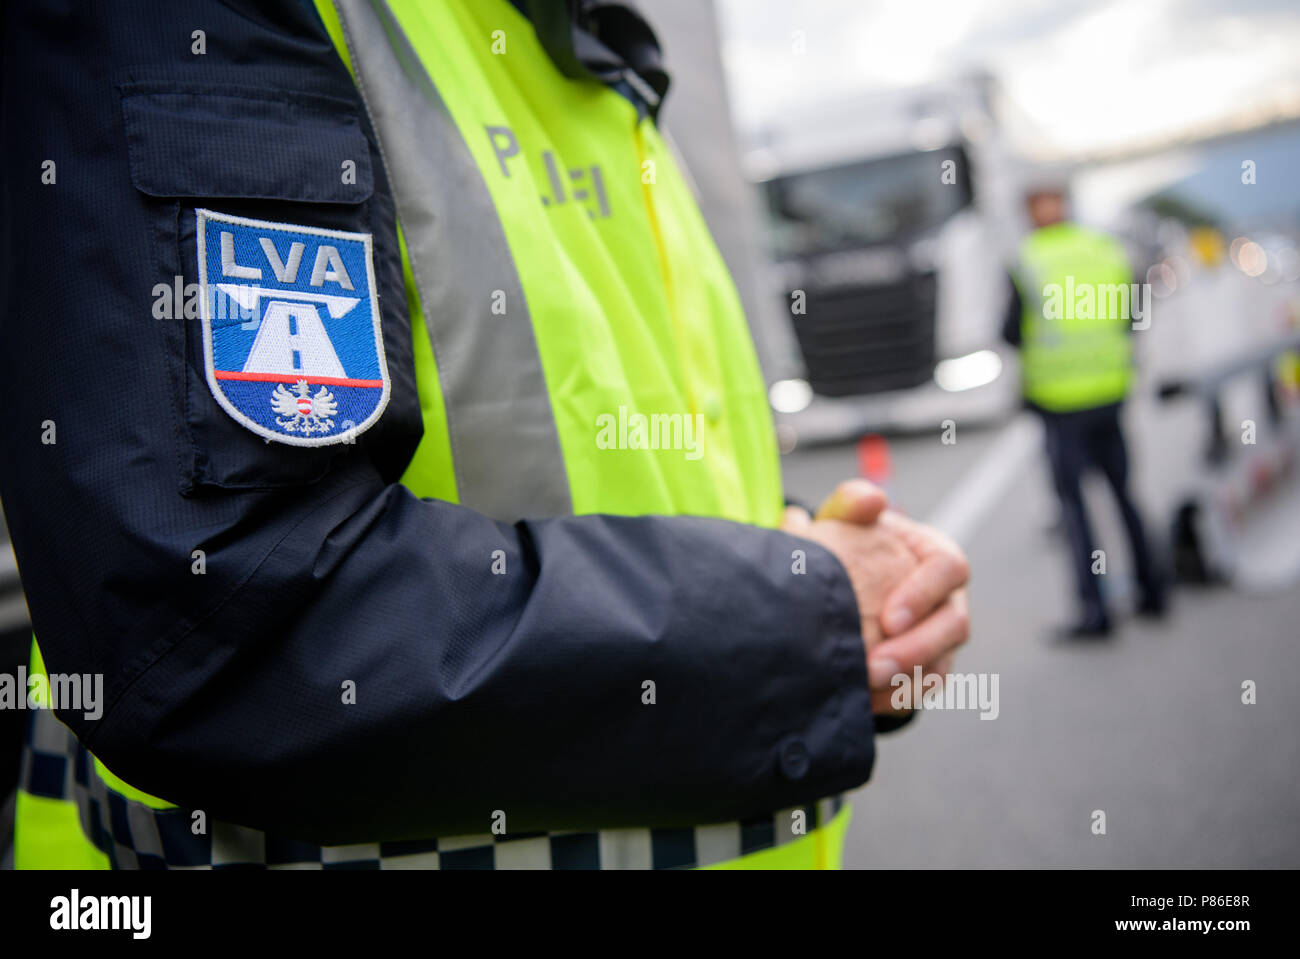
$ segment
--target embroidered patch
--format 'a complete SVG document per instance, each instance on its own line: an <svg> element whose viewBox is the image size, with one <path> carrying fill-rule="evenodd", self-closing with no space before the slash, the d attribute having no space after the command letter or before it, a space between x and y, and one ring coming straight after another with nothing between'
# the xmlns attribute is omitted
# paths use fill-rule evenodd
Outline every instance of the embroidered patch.
<svg viewBox="0 0 1300 959"><path fill-rule="evenodd" d="M262 437L297 446L317 446L349 442L376 422L388 403L390 388L375 289L371 235L242 218L198 208L196 213L201 312L207 379L214 397L233 418Z"/></svg>

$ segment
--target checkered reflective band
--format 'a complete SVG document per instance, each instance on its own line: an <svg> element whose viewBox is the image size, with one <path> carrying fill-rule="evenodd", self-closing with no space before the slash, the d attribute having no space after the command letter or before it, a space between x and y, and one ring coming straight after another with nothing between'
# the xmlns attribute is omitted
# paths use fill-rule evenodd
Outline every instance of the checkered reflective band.
<svg viewBox="0 0 1300 959"><path fill-rule="evenodd" d="M799 839L795 823L803 823L808 831L829 821L843 806L839 796L746 821L683 828L577 831L494 836L490 834L423 840L323 846L280 838L249 828L210 820L206 834L193 835L191 810L176 807L156 809L120 794L98 774L93 757L50 710L32 710L20 773L20 788L33 795L76 802L83 831L106 856L114 868L169 869L269 868L274 869L632 869L694 868L718 863ZM802 808L804 817L792 815Z"/></svg>

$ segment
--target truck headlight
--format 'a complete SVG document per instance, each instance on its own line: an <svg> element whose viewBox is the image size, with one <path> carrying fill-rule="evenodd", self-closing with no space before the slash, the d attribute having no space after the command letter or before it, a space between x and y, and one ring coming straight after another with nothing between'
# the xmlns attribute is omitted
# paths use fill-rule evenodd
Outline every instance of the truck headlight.
<svg viewBox="0 0 1300 959"><path fill-rule="evenodd" d="M785 413L798 413L809 406L813 397L813 392L808 381L801 379L786 379L773 383L769 391L769 398L772 408L778 412Z"/></svg>
<svg viewBox="0 0 1300 959"><path fill-rule="evenodd" d="M943 360L936 365L934 376L936 383L943 389L950 392L958 392L983 386L996 380L1002 371L1002 359L996 351L987 349L977 351L960 357Z"/></svg>

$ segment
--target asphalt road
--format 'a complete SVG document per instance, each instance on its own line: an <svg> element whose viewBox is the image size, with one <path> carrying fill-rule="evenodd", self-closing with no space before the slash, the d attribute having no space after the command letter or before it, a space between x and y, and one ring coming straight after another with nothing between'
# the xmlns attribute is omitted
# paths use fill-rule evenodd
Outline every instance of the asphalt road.
<svg viewBox="0 0 1300 959"><path fill-rule="evenodd" d="M1034 422L1024 414L1006 426L959 432L956 444L942 445L939 433L891 440L890 494L898 505L916 517L959 517L973 569L971 592L973 638L957 661L956 672L997 673L999 710L994 720L981 720L977 711L926 711L905 731L880 739L873 780L855 795L846 867L1241 867L1300 866L1300 588L1253 596L1224 587L1179 590L1169 619L1156 625L1128 618L1110 641L1082 646L1054 644L1049 633L1073 614L1063 539L1051 530L1055 509ZM1196 411L1138 402L1128 412L1136 486L1151 526L1164 530L1171 504L1197 467ZM817 502L839 479L859 472L854 445L792 452L784 459L788 495ZM1127 550L1113 505L1100 481L1086 490L1107 562L1106 586L1120 608L1131 594ZM1265 502L1276 515L1300 515L1300 481ZM1257 703L1242 703L1242 682L1256 683ZM1093 834L1096 810L1105 812L1105 835Z"/></svg>

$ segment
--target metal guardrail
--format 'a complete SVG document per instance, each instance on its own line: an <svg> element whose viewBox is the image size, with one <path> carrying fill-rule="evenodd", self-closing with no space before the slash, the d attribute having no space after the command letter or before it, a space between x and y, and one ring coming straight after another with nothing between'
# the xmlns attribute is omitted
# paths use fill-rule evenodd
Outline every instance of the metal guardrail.
<svg viewBox="0 0 1300 959"><path fill-rule="evenodd" d="M1300 330L1296 332L1247 351L1197 376L1179 380L1168 380L1159 386L1160 399L1169 399L1192 393L1202 395L1216 395L1228 381L1254 368L1266 368L1281 355L1288 352L1300 350Z"/></svg>
<svg viewBox="0 0 1300 959"><path fill-rule="evenodd" d="M1191 397L1204 404L1209 440L1203 455L1207 466L1204 478L1174 510L1171 526L1171 541L1175 570L1181 581L1197 584L1230 580L1237 565L1230 522L1224 522L1225 512L1241 506L1232 492L1234 471L1243 465L1231 455L1241 445L1230 443L1224 420L1221 395L1228 383L1245 376L1256 377L1261 387L1270 424L1281 444L1296 443L1283 437L1295 432L1293 424L1288 428L1286 415L1279 398L1275 376L1277 359L1290 352L1300 350L1300 330L1238 354L1194 376L1163 382L1157 389L1162 402ZM1275 465L1284 470L1291 457L1274 458ZM1231 505L1224 506L1224 490Z"/></svg>
<svg viewBox="0 0 1300 959"><path fill-rule="evenodd" d="M1300 351L1300 330L1244 352L1192 377L1165 381L1158 386L1159 400L1168 401L1193 396L1205 402L1210 441L1205 454L1207 462L1215 465L1227 460L1229 452L1228 433L1223 422L1220 394L1228 382L1249 373L1262 374L1262 386L1267 410L1272 424L1278 424L1283 417L1275 388L1273 365L1279 357L1289 352Z"/></svg>

